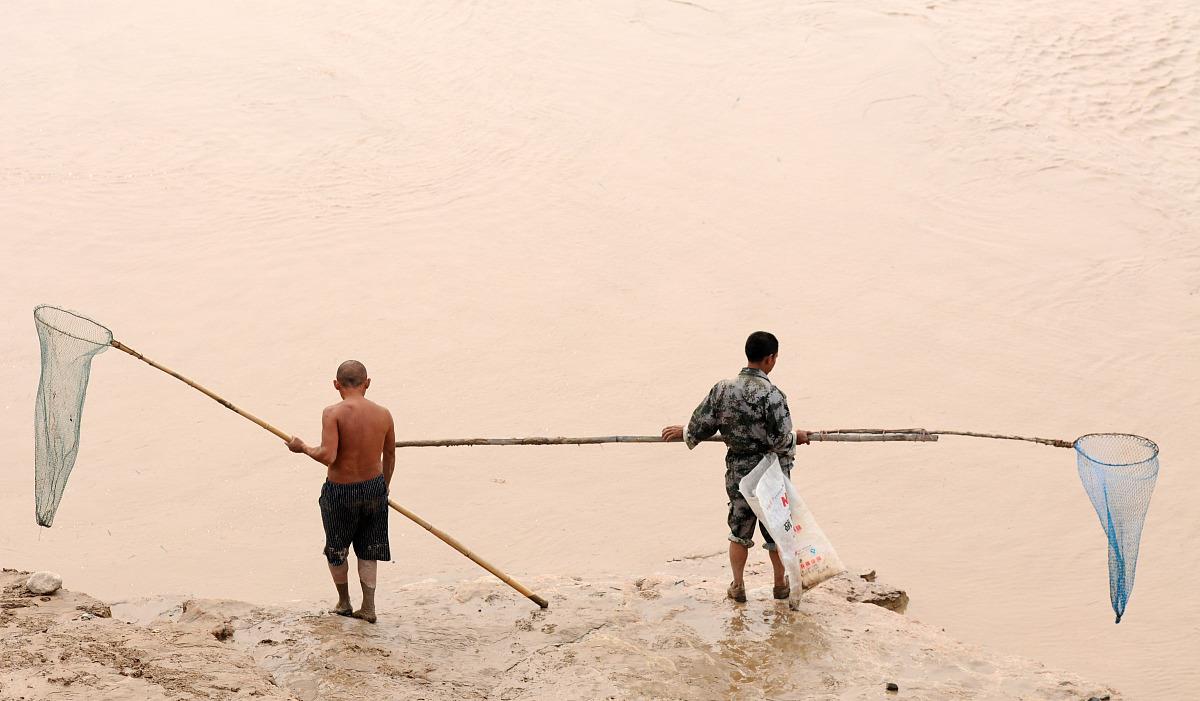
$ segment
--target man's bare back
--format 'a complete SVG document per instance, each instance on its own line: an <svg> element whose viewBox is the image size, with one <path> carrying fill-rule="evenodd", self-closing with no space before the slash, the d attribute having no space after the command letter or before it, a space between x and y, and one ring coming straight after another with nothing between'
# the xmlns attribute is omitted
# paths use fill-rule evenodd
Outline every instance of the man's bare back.
<svg viewBox="0 0 1200 701"><path fill-rule="evenodd" d="M389 487L395 464L395 436L392 416L387 409L365 398L365 393L370 384L363 367L362 377L350 376L333 382L343 401L325 408L322 414L322 434L320 446L308 446L298 437L293 437L287 446L294 452L303 452L319 462L328 466L327 477L329 481L340 484L356 483L372 479L382 474Z"/></svg>
<svg viewBox="0 0 1200 701"><path fill-rule="evenodd" d="M360 395L351 395L323 411L323 444L324 440L324 423L331 422L336 436L335 458L328 466L327 478L332 482L346 484L369 480L382 474L389 485L394 467L395 438L393 420L388 410Z"/></svg>

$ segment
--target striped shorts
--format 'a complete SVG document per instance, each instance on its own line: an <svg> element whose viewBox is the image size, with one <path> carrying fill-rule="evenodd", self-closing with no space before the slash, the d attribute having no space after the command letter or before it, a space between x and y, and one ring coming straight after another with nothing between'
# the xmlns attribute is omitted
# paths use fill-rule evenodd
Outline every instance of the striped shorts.
<svg viewBox="0 0 1200 701"><path fill-rule="evenodd" d="M326 539L324 553L330 565L337 566L346 562L351 544L359 560L391 560L388 532L388 517L387 486L383 475L373 479L356 483L344 484L327 481L323 485L319 502Z"/></svg>

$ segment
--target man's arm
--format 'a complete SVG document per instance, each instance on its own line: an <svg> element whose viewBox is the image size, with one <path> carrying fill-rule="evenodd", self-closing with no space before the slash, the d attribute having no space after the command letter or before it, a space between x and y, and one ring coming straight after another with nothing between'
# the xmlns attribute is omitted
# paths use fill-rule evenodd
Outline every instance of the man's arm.
<svg viewBox="0 0 1200 701"><path fill-rule="evenodd" d="M690 420L684 432L683 438L688 448L693 449L703 440L711 437L719 431L718 412L723 387L722 383L717 383L710 391L694 411Z"/></svg>
<svg viewBox="0 0 1200 701"><path fill-rule="evenodd" d="M304 453L318 462L327 466L331 465L336 460L339 440L335 407L331 406L324 409L322 416L322 434L321 445L314 447L306 445L298 436L293 437L287 444L291 452Z"/></svg>
<svg viewBox="0 0 1200 701"><path fill-rule="evenodd" d="M768 431L768 436L771 442L772 452L785 455L793 455L796 445L809 443L807 432L802 430L794 430L786 398L781 392L773 391L767 398L767 410L766 414Z"/></svg>
<svg viewBox="0 0 1200 701"><path fill-rule="evenodd" d="M382 452L382 469L386 484L390 491L390 482L393 475L395 464L395 442L394 422L389 411L387 415L388 421L388 428L386 434Z"/></svg>
<svg viewBox="0 0 1200 701"><path fill-rule="evenodd" d="M662 436L665 441L673 441L684 440L690 450L703 440L716 434L719 428L717 410L721 385L719 384L712 388L706 397L695 410L686 428L682 426L666 426L662 431Z"/></svg>

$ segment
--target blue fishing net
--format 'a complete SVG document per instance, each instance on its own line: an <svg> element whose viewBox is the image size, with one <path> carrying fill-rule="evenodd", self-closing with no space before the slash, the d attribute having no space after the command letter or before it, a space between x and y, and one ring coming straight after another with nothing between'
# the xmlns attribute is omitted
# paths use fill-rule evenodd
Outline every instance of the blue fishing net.
<svg viewBox="0 0 1200 701"><path fill-rule="evenodd" d="M1141 533L1157 478L1159 466L1157 444L1145 438L1127 434L1100 433L1084 435L1075 441L1078 472L1107 536L1111 604L1118 624L1124 613L1134 582Z"/></svg>

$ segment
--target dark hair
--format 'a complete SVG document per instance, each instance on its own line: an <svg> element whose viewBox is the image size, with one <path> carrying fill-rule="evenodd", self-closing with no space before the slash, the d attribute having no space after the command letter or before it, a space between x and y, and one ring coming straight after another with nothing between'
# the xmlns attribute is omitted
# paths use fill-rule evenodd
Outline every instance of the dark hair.
<svg viewBox="0 0 1200 701"><path fill-rule="evenodd" d="M339 366L336 374L336 378L339 383L345 387L356 388L363 384L367 378L367 372L365 367L361 362L354 360L347 360Z"/></svg>
<svg viewBox="0 0 1200 701"><path fill-rule="evenodd" d="M745 352L748 362L753 363L759 362L768 356L777 353L779 346L777 338L771 333L763 331L756 331L748 336L745 346Z"/></svg>

